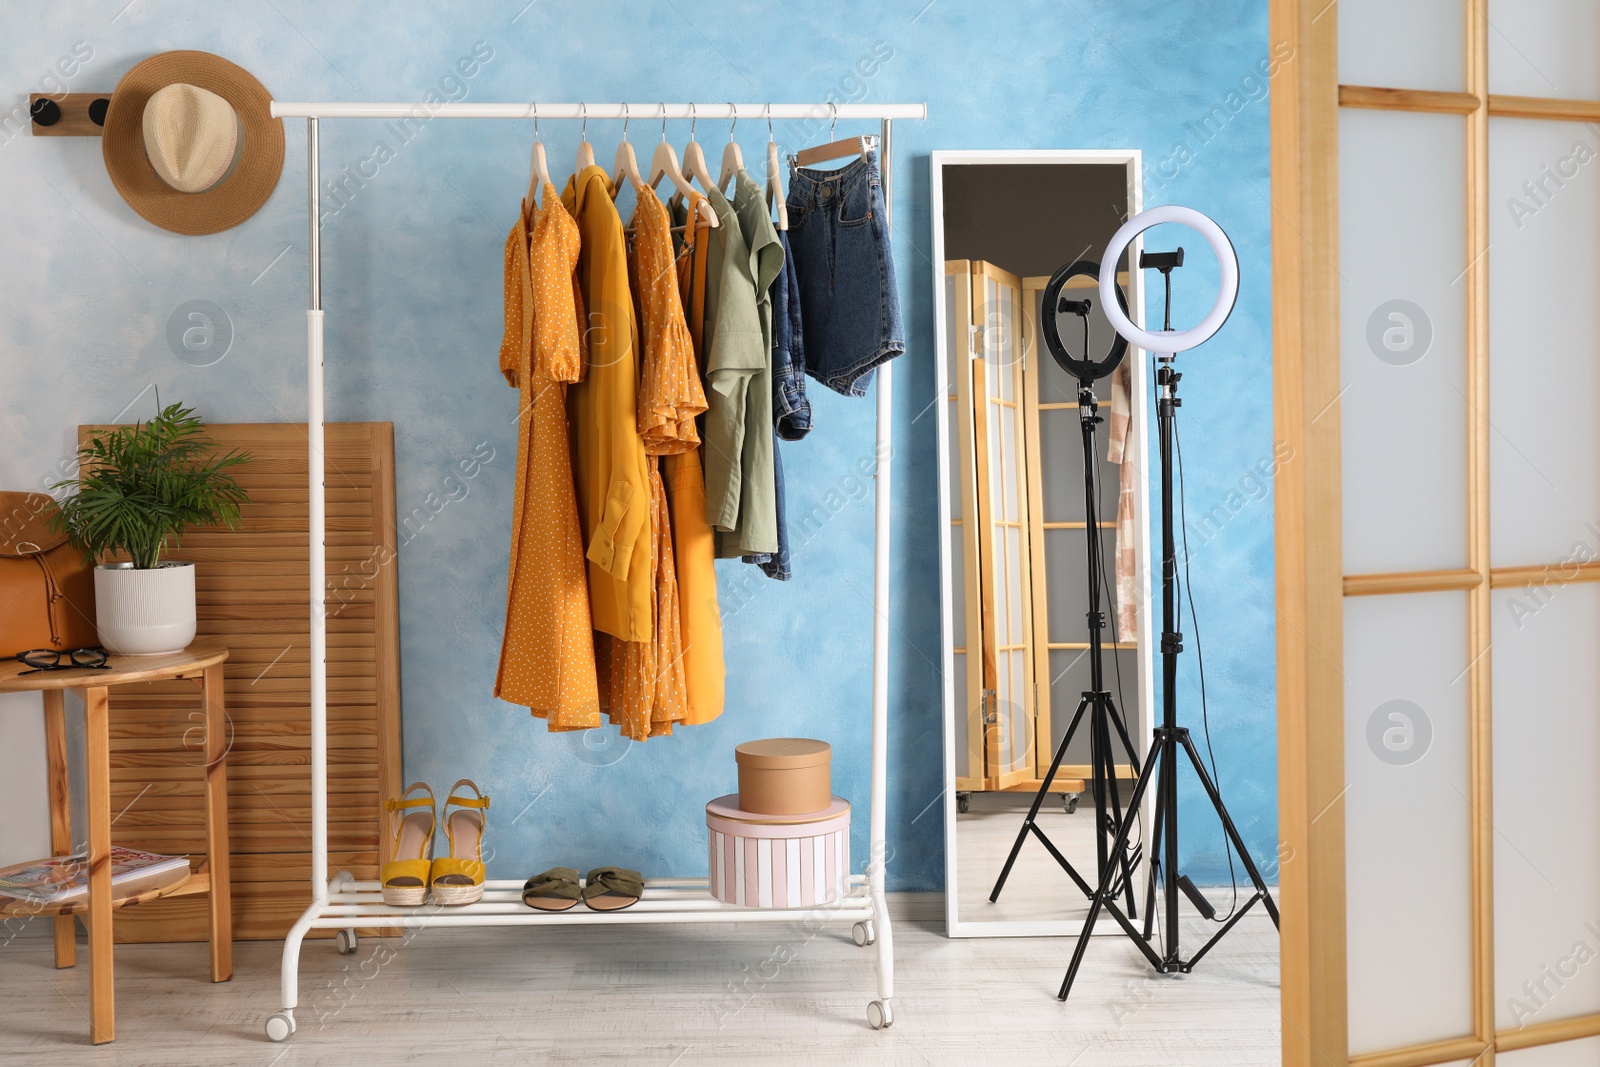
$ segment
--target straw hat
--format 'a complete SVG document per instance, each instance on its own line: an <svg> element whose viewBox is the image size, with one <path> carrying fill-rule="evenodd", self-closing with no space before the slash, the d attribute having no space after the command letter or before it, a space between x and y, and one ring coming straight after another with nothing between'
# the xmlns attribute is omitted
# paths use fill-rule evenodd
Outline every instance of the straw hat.
<svg viewBox="0 0 1600 1067"><path fill-rule="evenodd" d="M251 74L223 58L201 51L170 51L151 57L128 70L112 94L103 129L103 157L116 190L138 214L159 227L188 235L212 234L237 225L255 213L270 196L281 174L284 155L283 125L270 116L271 95Z"/></svg>

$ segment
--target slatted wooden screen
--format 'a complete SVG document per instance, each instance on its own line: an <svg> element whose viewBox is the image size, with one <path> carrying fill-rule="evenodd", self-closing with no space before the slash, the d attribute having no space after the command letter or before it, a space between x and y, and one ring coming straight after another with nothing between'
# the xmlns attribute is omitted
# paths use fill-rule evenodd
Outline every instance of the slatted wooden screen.
<svg viewBox="0 0 1600 1067"><path fill-rule="evenodd" d="M241 940L282 938L309 901L310 829L307 445L306 426L294 424L211 425L208 432L220 447L248 449L255 459L234 472L250 495L239 531L205 530L187 535L176 557L196 562L199 632L227 640L226 707L232 730L228 759L234 931ZM400 788L399 670L392 425L385 423L328 424L326 458L329 597L328 658L329 868L375 879L380 858L381 802ZM113 689L111 712L113 843L195 856L205 853L198 691L186 681ZM205 898L183 898L117 913L116 939L125 942L205 940Z"/></svg>

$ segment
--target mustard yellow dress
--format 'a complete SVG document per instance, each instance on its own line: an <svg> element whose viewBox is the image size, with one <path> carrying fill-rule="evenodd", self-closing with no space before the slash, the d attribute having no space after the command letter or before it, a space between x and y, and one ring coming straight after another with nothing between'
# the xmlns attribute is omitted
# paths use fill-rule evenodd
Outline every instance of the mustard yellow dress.
<svg viewBox="0 0 1600 1067"><path fill-rule="evenodd" d="M519 434L505 629L494 693L498 698L529 707L533 714L547 719L551 731L593 728L600 725L599 699L583 548L574 489L566 413L566 386L583 378L585 364L572 278L579 258L579 231L551 184L542 193L544 206L531 215L525 202L505 245L505 329L500 352L501 368L510 385L520 390Z"/></svg>
<svg viewBox="0 0 1600 1067"><path fill-rule="evenodd" d="M725 692L725 659L715 567L715 534L705 518L706 504L701 449L665 456L662 461L678 569L683 658L688 704L685 725L714 721L723 711ZM694 192L682 213L685 221L683 247L677 258L679 293L692 345L696 376L703 373L701 350L704 313L708 227L701 223L698 202L705 198Z"/></svg>
<svg viewBox="0 0 1600 1067"><path fill-rule="evenodd" d="M655 607L654 550L650 533L652 503L645 449L637 427L638 351L622 224L610 196L611 182L603 169L592 165L568 180L561 202L576 221L581 240L577 275L581 295L577 313L587 347L588 364L584 379L568 392L568 410L572 426L574 481L588 567L589 593L593 629L629 642L651 640Z"/></svg>

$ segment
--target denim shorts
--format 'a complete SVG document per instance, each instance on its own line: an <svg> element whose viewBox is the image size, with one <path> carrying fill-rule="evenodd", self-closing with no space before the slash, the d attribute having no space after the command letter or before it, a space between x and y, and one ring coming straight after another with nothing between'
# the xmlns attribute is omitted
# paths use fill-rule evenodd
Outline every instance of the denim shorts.
<svg viewBox="0 0 1600 1067"><path fill-rule="evenodd" d="M904 352L905 342L877 155L875 151L837 170L815 170L791 165L787 205L791 248L799 284L805 372L831 389L848 396L865 396L873 368Z"/></svg>

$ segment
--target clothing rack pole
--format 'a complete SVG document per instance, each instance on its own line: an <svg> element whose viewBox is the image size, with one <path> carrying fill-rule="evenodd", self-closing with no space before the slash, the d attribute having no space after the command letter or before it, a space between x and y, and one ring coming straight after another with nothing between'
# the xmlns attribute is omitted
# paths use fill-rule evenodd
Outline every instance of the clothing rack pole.
<svg viewBox="0 0 1600 1067"><path fill-rule="evenodd" d="M711 117L797 119L878 119L881 124L880 153L886 224L892 220L892 118L925 119L926 105L739 104L697 106L692 104L298 103L272 103L272 117L306 119L309 288L307 323L311 795L312 822L311 903L286 935L281 975L282 1009L267 1018L266 1031L270 1039L282 1042L297 1030L299 950L310 929L341 930L340 952L356 952L356 927L505 926L711 922L852 921L857 945L877 944L878 998L868 1003L868 1022L877 1030L892 1024L893 968L892 937L885 890L888 734L887 730L893 367L886 363L877 370L870 847L867 876L849 876L847 896L818 909L745 909L710 898L706 879L648 878L642 901L623 912L542 912L520 904L520 880L490 880L482 902L451 908L385 906L377 881L357 881L345 871L328 878L326 584L324 312L321 299L320 118L455 118L522 119L538 119L627 118L631 112L669 118Z"/></svg>
<svg viewBox="0 0 1600 1067"><path fill-rule="evenodd" d="M311 880L314 892L324 894L327 880L327 767L326 741L327 643L326 586L325 397L321 288L319 127L317 117L307 118L308 182L310 189L309 247L308 368L308 492L311 547L310 578L311 611L310 654L310 696L313 709L311 729L313 837Z"/></svg>
<svg viewBox="0 0 1600 1067"><path fill-rule="evenodd" d="M887 800L889 597L891 553L891 484L893 405L893 361L877 368L876 401L874 572L873 685L869 883L876 911L881 918L875 931L879 956L880 999L887 1007L893 994L892 930L886 902L886 832ZM892 119L881 119L880 163L886 225L892 233Z"/></svg>

